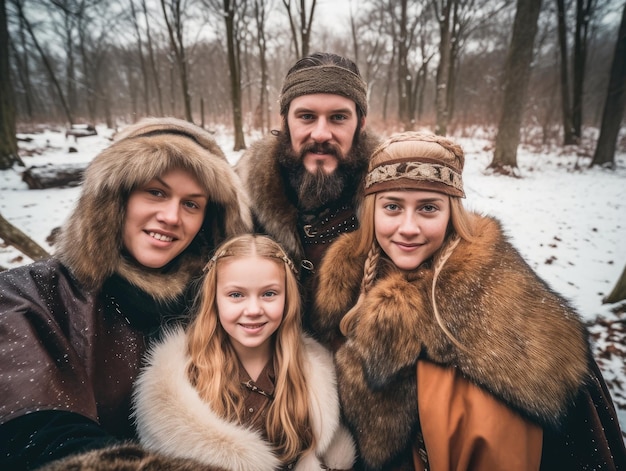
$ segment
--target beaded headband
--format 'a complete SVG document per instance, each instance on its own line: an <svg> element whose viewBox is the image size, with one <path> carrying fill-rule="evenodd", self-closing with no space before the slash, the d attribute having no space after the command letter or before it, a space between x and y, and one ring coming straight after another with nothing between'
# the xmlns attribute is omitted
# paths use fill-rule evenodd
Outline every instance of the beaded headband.
<svg viewBox="0 0 626 471"><path fill-rule="evenodd" d="M287 267L298 277L298 272L294 264L290 258L284 253L279 252L271 255L262 255L265 257L272 258L284 262ZM211 258L204 267L203 270L206 273L213 269L219 259L234 255L228 250L223 250L211 257Z"/></svg>
<svg viewBox="0 0 626 471"><path fill-rule="evenodd" d="M368 172L365 183L365 195L385 191L404 189L425 190L439 192L453 196L464 197L462 175L450 167L442 164L440 160L415 157L410 158L392 161L388 160L383 162Z"/></svg>

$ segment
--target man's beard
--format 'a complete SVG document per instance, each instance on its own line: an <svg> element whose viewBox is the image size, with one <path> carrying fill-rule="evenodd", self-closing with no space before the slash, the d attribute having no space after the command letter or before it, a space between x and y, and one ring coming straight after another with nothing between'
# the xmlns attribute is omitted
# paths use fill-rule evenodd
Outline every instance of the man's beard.
<svg viewBox="0 0 626 471"><path fill-rule="evenodd" d="M309 211L321 208L339 200L346 194L354 194L359 181L359 176L364 164L364 158L359 156L360 148L355 141L350 152L344 156L338 148L328 143L312 144L303 147L300 153L295 153L292 148L288 130L279 134L278 157L279 163L287 170L288 182L297 197L297 206L304 211ZM307 171L303 164L304 155L308 152L320 152L333 155L337 158L338 164L335 170L327 175L323 170L321 162L314 173Z"/></svg>

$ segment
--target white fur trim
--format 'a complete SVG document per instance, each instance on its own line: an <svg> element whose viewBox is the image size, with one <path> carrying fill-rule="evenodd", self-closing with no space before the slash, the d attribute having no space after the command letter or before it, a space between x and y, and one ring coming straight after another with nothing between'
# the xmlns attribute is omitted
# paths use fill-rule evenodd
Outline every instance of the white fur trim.
<svg viewBox="0 0 626 471"><path fill-rule="evenodd" d="M134 413L141 443L148 448L179 457L192 458L204 463L232 470L249 471L272 471L280 466L280 462L273 454L270 446L257 432L229 422L217 416L201 398L186 376L186 337L181 328L166 335L165 340L152 349L148 359L148 368L143 370L137 380L134 398Z"/></svg>
<svg viewBox="0 0 626 471"><path fill-rule="evenodd" d="M329 467L335 469L351 469L356 457L356 452L354 442L350 434L340 423L340 409L334 363L331 352L314 340L308 337L303 337L306 364L304 370L309 394L310 412L312 427L316 440L315 454L309 453L302 456L295 467L296 471L320 470L320 460Z"/></svg>
<svg viewBox="0 0 626 471"><path fill-rule="evenodd" d="M324 462L329 468L339 470L347 470L352 469L356 458L356 448L354 440L349 431L342 425L340 425L335 434L332 442L330 446L326 451L324 458Z"/></svg>
<svg viewBox="0 0 626 471"><path fill-rule="evenodd" d="M147 367L143 369L137 380L134 395L134 414L141 443L148 448L174 456L195 459L203 463L231 470L268 471L278 468L280 463L273 453L271 447L258 432L218 417L200 397L186 376L187 356L186 336L181 327L164 335L163 341L152 348L147 360ZM351 436L339 423L339 404L334 365L331 353L311 338L303 337L305 365L304 369L309 395L311 423L316 442L316 449L304 454L298 461L294 471L318 471L322 462L335 469L351 469L356 453Z"/></svg>

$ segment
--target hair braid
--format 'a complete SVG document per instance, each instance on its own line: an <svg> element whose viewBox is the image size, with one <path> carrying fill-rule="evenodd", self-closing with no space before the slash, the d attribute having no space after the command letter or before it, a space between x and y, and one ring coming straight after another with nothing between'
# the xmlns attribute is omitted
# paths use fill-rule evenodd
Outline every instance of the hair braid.
<svg viewBox="0 0 626 471"><path fill-rule="evenodd" d="M356 318L356 314L361 305L368 290L371 289L377 274L378 262L380 258L381 249L377 242L374 240L371 246L366 260L364 264L364 273L361 285L359 296L355 305L345 314L340 323L340 330L344 336L352 330Z"/></svg>

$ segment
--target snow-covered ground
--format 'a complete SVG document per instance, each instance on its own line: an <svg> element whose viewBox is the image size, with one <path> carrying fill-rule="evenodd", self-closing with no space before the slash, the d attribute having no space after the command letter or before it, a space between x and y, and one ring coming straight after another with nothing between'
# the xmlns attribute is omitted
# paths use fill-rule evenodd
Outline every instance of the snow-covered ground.
<svg viewBox="0 0 626 471"><path fill-rule="evenodd" d="M574 152L562 155L555 152L533 152L520 147L518 161L521 178L490 175L486 170L493 153L492 142L482 137L456 139L466 151L464 178L467 197L466 207L498 217L515 245L533 268L555 290L570 300L590 326L596 355L619 411L622 429L626 431L626 303L607 305L601 301L612 289L626 264L626 153L618 153L616 171L598 168L586 169L590 159L577 156ZM31 191L21 179L22 167L16 167L12 170L0 171L0 214L49 251L53 250L46 240L52 229L61 225L70 212L81 190L77 187ZM32 137L32 142L20 142L20 154L27 167L45 165L86 164L109 143L113 131L99 127L97 136L83 137L77 140L65 137L64 131L48 131L21 137ZM31 262L10 246L0 246L0 267L9 268ZM232 150L232 134L218 128L214 136L234 164L241 154ZM77 152L68 152L72 146Z"/></svg>

